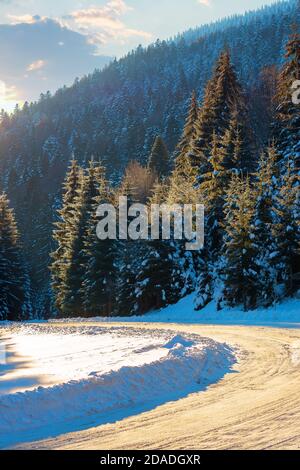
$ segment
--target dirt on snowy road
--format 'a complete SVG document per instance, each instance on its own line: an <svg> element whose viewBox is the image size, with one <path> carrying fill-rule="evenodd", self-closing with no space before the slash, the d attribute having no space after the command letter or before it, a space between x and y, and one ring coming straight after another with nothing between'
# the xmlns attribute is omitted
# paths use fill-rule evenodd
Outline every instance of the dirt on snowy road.
<svg viewBox="0 0 300 470"><path fill-rule="evenodd" d="M184 333L198 334L237 347L240 351L239 359L232 372L206 390L176 401L167 403L152 410L122 420L118 422L64 435L51 439L23 445L21 449L49 449L88 450L133 449L138 450L161 449L165 450L236 449L300 449L300 330L257 327L199 325L155 324L129 324L135 328L175 330Z"/></svg>

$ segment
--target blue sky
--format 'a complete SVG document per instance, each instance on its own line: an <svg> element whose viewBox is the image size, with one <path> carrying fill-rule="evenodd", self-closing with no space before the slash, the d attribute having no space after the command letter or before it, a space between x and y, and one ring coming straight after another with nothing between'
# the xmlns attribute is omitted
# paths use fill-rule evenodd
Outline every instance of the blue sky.
<svg viewBox="0 0 300 470"><path fill-rule="evenodd" d="M162 39L170 37L191 27L213 21L219 18L257 8L263 5L274 3L274 0L98 0L62 0L58 1L42 0L0 0L0 106L10 110L16 102L36 99L42 91L55 91L59 86L71 84L76 76L80 76L102 66L105 61L104 57L120 56L140 44L146 45L158 38Z"/></svg>

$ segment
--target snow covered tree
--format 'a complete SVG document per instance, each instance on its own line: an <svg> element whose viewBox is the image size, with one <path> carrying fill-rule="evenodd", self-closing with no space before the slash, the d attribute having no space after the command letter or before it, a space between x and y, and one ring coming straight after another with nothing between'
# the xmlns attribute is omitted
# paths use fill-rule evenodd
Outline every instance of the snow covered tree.
<svg viewBox="0 0 300 470"><path fill-rule="evenodd" d="M245 311L255 308L257 304L257 290L259 279L259 271L256 264L257 254L258 249L255 238L255 200L250 183L249 178L244 179L238 176L234 176L231 181L226 197L225 212L225 230L224 243L222 249L222 257L218 268L220 275L220 291L218 301L219 306L227 305L232 307L238 305L243 305Z"/></svg>
<svg viewBox="0 0 300 470"><path fill-rule="evenodd" d="M281 297L293 295L300 285L300 202L299 177L293 173L293 168L288 165L287 169L284 173L283 182L279 192L276 198L275 209L275 222L273 232L275 239L276 247L276 251L273 255L279 275L279 279L278 283L281 287L278 293Z"/></svg>
<svg viewBox="0 0 300 470"><path fill-rule="evenodd" d="M83 314L84 309L83 304L82 284L84 275L86 259L84 249L84 242L88 226L93 215L94 201L98 194L102 173L98 171L95 161L91 161L86 174L81 173L81 179L74 202L72 211L74 217L70 220L69 231L67 235L67 247L65 255L66 260L64 266L62 287L60 292L61 298L61 314L75 316Z"/></svg>
<svg viewBox="0 0 300 470"><path fill-rule="evenodd" d="M197 291L195 307L198 311L213 299L217 274L216 269L216 263L219 258L224 236L224 209L226 193L232 174L234 174L231 170L227 159L227 147L221 147L220 140L214 131L212 139L212 146L210 155L208 159L209 164L208 171L203 174L200 190L205 206L205 247L201 252L199 258L199 272L197 282Z"/></svg>
<svg viewBox="0 0 300 470"><path fill-rule="evenodd" d="M164 240L162 230L162 212L159 213L159 227L158 239L150 239L140 245L139 262L137 270L135 294L137 299L137 311L144 313L152 309L157 309L176 302L181 297L185 284L185 276L187 273L185 269L185 257L181 247L182 243L178 240L174 240L173 235L173 226L170 230L170 240ZM156 186L156 190L149 202L151 204L161 204L168 203L170 208L172 202L166 199L168 196L168 184L166 182Z"/></svg>
<svg viewBox="0 0 300 470"><path fill-rule="evenodd" d="M277 300L277 288L279 273L276 264L276 250L277 250L275 238L273 232L276 200L280 188L279 161L279 155L273 143L261 156L255 181L256 193L255 220L255 236L258 249L256 263L259 270L259 274L257 287L258 295L258 304L265 306L269 306Z"/></svg>
<svg viewBox="0 0 300 470"><path fill-rule="evenodd" d="M197 134L197 126L199 114L199 108L197 100L196 92L194 91L192 95L189 109L187 117L185 123L183 132L180 140L177 146L175 153L175 158L177 162L178 167L183 159L183 165L185 164L184 162L191 149L192 144Z"/></svg>
<svg viewBox="0 0 300 470"><path fill-rule="evenodd" d="M232 114L228 127L221 139L220 144L223 160L223 164L229 175L233 172L240 172L244 174L251 171L255 171L258 162L254 158L254 149L251 136L251 129L247 125L245 116L239 115L239 111L235 110Z"/></svg>
<svg viewBox="0 0 300 470"><path fill-rule="evenodd" d="M25 320L31 317L30 292L30 282L22 256L19 235L13 210L9 208L9 201L4 193L0 195L0 320L18 321Z"/></svg>
<svg viewBox="0 0 300 470"><path fill-rule="evenodd" d="M92 202L90 219L87 222L87 226L84 238L84 246L83 250L84 264L84 271L81 290L85 315L98 316L110 316L114 308L114 294L116 287L116 279L117 275L116 268L116 262L118 255L118 249L116 240L108 239L104 240L100 240L97 236L96 230L99 220L97 216L97 209L101 204L112 203L111 192L105 177L105 168L100 165L95 168L97 175L98 193L95 197Z"/></svg>
<svg viewBox="0 0 300 470"><path fill-rule="evenodd" d="M148 166L151 171L157 174L160 178L164 178L168 175L170 168L170 158L168 150L161 136L157 136L151 151L148 163Z"/></svg>
<svg viewBox="0 0 300 470"><path fill-rule="evenodd" d="M119 315L125 316L137 314L136 297L135 293L136 285L136 278L138 266L141 262L140 250L142 242L140 241L133 241L129 239L125 240L119 240L119 253L118 266L119 274L117 282L116 309ZM138 203L138 194L137 183L133 179L128 177L128 173L126 173L120 187L116 192L115 198L117 203L120 196L127 198L128 207L135 203ZM127 230L132 219L128 216L127 223Z"/></svg>
<svg viewBox="0 0 300 470"><path fill-rule="evenodd" d="M63 188L62 206L58 213L59 221L55 223L56 228L53 234L54 241L56 242L57 248L51 255L53 261L50 267L52 278L52 287L55 298L55 306L60 311L62 298L61 297L63 286L65 269L67 261L69 241L70 232L74 215L74 205L82 179L82 171L76 160L73 159L70 164L70 167L66 176Z"/></svg>
<svg viewBox="0 0 300 470"><path fill-rule="evenodd" d="M183 287L183 271L181 269L175 242L168 240L150 240L144 244L140 254L141 256L136 278L135 293L137 306L136 311L142 314L154 309L158 309L177 302L180 297L180 293Z"/></svg>
<svg viewBox="0 0 300 470"><path fill-rule="evenodd" d="M277 106L276 115L276 119L274 124L273 133L276 140L278 149L280 153L282 162L282 172L289 168L292 173L300 175L300 105L295 104L292 99L292 94L296 91L293 87L293 83L300 80L300 34L295 32L290 38L286 46L286 62L280 74L276 99Z"/></svg>
<svg viewBox="0 0 300 470"><path fill-rule="evenodd" d="M191 154L194 162L198 169L200 177L209 170L209 164L208 160L211 147L214 132L218 138L222 137L228 128L232 118L239 115L240 125L246 120L247 113L247 109L243 92L232 65L229 52L225 51L220 56L215 69L213 77L208 83L206 88L202 107L200 111L197 126L197 134Z"/></svg>

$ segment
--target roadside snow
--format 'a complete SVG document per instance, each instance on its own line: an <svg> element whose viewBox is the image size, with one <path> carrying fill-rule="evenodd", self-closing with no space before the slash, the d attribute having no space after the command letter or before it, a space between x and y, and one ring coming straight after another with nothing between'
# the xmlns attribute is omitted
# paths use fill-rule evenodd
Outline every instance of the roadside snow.
<svg viewBox="0 0 300 470"><path fill-rule="evenodd" d="M300 299L290 299L272 307L268 308L262 308L252 311L245 312L240 308L228 308L218 311L214 302L211 303L201 311L195 311L194 306L195 294L191 294L180 301L175 305L168 306L167 308L142 316L105 318L97 317L90 319L75 319L66 321L95 322L115 322L119 323L126 322L142 322L185 323L204 324L245 325L285 327L300 328Z"/></svg>
<svg viewBox="0 0 300 470"><path fill-rule="evenodd" d="M130 336L124 328L117 328L105 329L100 327L57 327L48 325L12 324L14 325L3 330L10 334L6 342L6 348L11 359L8 363L13 366L7 369L5 376L0 377L0 396L9 393L33 389L40 385L56 385L73 380L87 379L91 374L102 374L118 370L124 366L140 366L166 357L168 352L163 346L168 339L167 335L142 335L139 331L132 329ZM14 367L14 363L19 363L22 357L23 367Z"/></svg>
<svg viewBox="0 0 300 470"><path fill-rule="evenodd" d="M0 395L0 448L6 448L16 443L44 438L117 420L134 413L134 410L144 411L171 400L175 400L194 392L201 390L220 379L229 371L236 360L234 351L226 345L195 335L184 337L173 332L152 331L118 328L103 329L99 326L37 325L26 325L3 328L13 350L17 355L16 370L36 377L36 383L29 386L23 385L22 392ZM26 367L20 368L20 358L26 358ZM9 380L6 370L1 380ZM40 377L44 386L37 386Z"/></svg>

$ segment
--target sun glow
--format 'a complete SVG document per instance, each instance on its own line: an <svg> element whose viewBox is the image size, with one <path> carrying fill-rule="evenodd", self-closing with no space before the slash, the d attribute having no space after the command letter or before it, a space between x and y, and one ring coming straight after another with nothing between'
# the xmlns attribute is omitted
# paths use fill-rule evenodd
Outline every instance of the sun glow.
<svg viewBox="0 0 300 470"><path fill-rule="evenodd" d="M5 111L9 112L13 111L16 105L17 104L21 104L16 95L16 91L14 87L8 88L5 83L1 80L0 81L0 110L4 109Z"/></svg>

